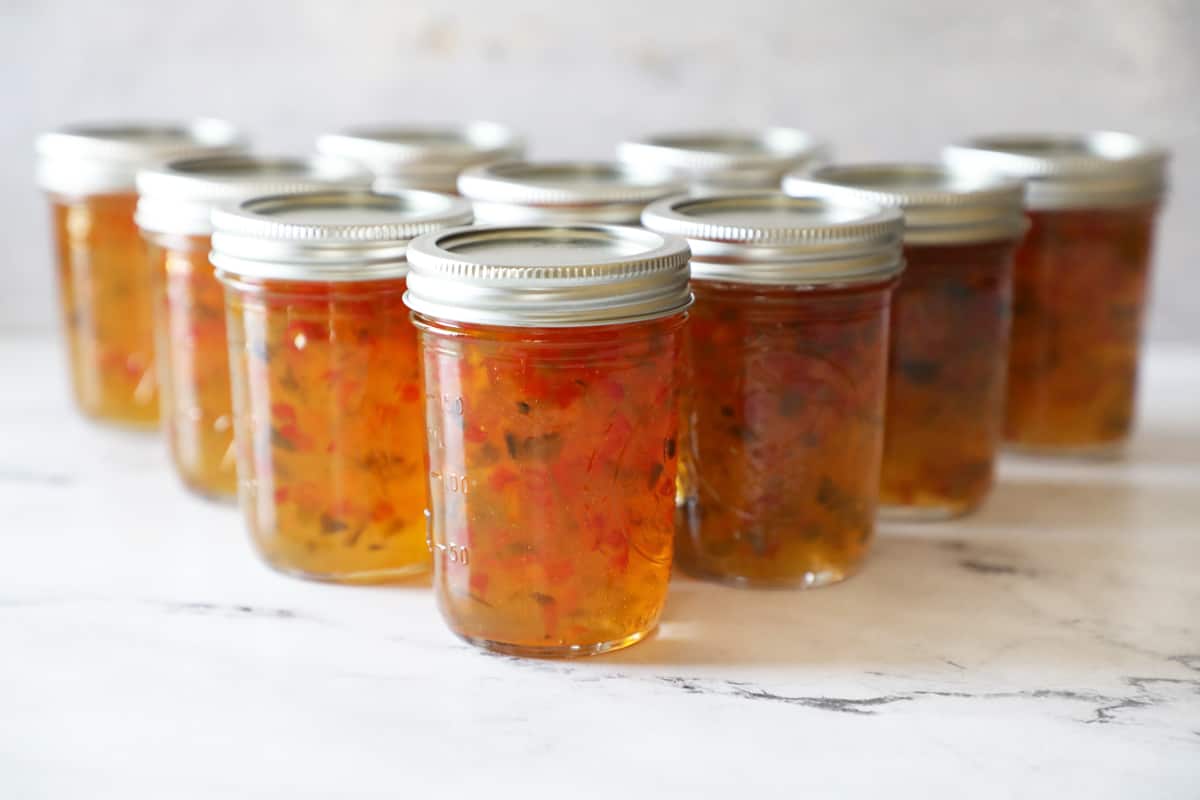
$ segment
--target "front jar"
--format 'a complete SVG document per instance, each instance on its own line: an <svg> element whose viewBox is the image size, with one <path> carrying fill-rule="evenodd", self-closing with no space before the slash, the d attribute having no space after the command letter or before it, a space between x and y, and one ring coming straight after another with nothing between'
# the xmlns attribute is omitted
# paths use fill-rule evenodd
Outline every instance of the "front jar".
<svg viewBox="0 0 1200 800"><path fill-rule="evenodd" d="M79 409L92 419L138 428L154 428L159 418L149 268L144 244L134 219L138 199L133 182L139 167L165 157L228 150L238 146L238 135L224 122L205 120L182 126L76 126L44 134L37 141L39 181L50 198L58 263L58 280L73 392Z"/></svg>
<svg viewBox="0 0 1200 800"><path fill-rule="evenodd" d="M424 363L428 440L430 540L434 551L435 591L444 618L457 635L478 646L518 655L569 656L599 653L632 645L654 630L664 603L671 568L675 487L679 451L677 402L687 294L687 246L680 240L630 228L593 226L488 227L426 236L414 243L409 299L419 330Z"/></svg>
<svg viewBox="0 0 1200 800"><path fill-rule="evenodd" d="M240 503L255 545L268 564L283 572L312 579L356 583L388 582L426 569L430 559L425 544L424 432L416 335L402 301L406 285L405 247L411 235L471 219L465 202L419 191L393 196L331 191L250 199L233 211L215 211L212 260L224 285Z"/></svg>
<svg viewBox="0 0 1200 800"><path fill-rule="evenodd" d="M1022 185L1016 182L929 164L869 164L826 167L815 172L809 180L790 176L784 187L790 193L814 191L828 197L854 197L902 209L906 219L904 255L906 265L892 305L885 433L880 492L882 511L888 516L912 519L951 518L978 507L991 490L1002 421L1010 313L1012 255L1027 225L1022 214Z"/></svg>
<svg viewBox="0 0 1200 800"><path fill-rule="evenodd" d="M694 251L693 286L696 297L690 328L690 421L685 455L690 478L677 536L677 559L686 570L700 576L739 585L812 587L837 582L856 571L867 554L873 532L882 448L890 299L901 266L899 213L869 204L767 194L665 200L649 207L642 221L649 229L686 235Z"/></svg>
<svg viewBox="0 0 1200 800"><path fill-rule="evenodd" d="M1017 250L1013 286L1013 312L1004 436L1016 448L1047 453L1104 456L1119 453L1133 430L1139 359L1156 216L1165 188L1166 153L1129 135L1109 132L1067 137L986 137L946 151L952 163L986 166L1029 179L1025 202L1031 224L1028 236Z"/></svg>
<svg viewBox="0 0 1200 800"><path fill-rule="evenodd" d="M173 463L184 484L205 497L234 498L238 492L223 290L209 259L212 208L256 195L297 193L334 186L369 187L370 175L346 162L327 158L300 159L247 156L216 156L179 160L138 173L139 201L137 220L148 243L153 300L161 415Z"/></svg>

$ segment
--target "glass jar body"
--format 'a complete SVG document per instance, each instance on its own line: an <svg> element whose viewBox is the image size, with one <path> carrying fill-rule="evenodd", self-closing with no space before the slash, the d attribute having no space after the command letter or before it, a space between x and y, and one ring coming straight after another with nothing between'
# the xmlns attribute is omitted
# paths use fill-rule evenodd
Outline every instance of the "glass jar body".
<svg viewBox="0 0 1200 800"><path fill-rule="evenodd" d="M1032 211L1030 232L1017 251L1014 278L1013 324L1008 369L1005 439L1021 449L1084 455L1106 455L1119 451L1132 431L1140 347L1157 208L1156 204L1132 208Z"/></svg>
<svg viewBox="0 0 1200 800"><path fill-rule="evenodd" d="M137 194L127 193L70 197L62 195L50 195L58 263L58 279L73 391L79 409L92 419L138 428L155 428L159 415L155 367L150 276L145 245L134 221Z"/></svg>
<svg viewBox="0 0 1200 800"><path fill-rule="evenodd" d="M386 582L428 569L429 557L425 542L424 436L416 334L402 301L405 279L326 283L247 279L225 276L227 325L240 502L255 544L268 564L285 573L321 580L356 583Z"/></svg>
<svg viewBox="0 0 1200 800"><path fill-rule="evenodd" d="M203 495L220 498L235 498L237 490L236 464L223 289L209 260L210 237L147 235L154 296L156 344L162 421L175 468L187 487Z"/></svg>
<svg viewBox="0 0 1200 800"><path fill-rule="evenodd" d="M692 314L688 493L676 545L680 566L699 576L742 585L811 587L836 582L853 573L865 557L873 533L882 449L890 300L894 281L842 288L800 288L693 281L696 301Z"/></svg>
<svg viewBox="0 0 1200 800"><path fill-rule="evenodd" d="M1015 240L958 245L911 245L905 247L906 268L895 294L892 311L885 437L880 500L888 516L915 518L948 518L962 515L979 505L990 491L1003 419L1004 384L1011 313L1011 280Z"/></svg>
<svg viewBox="0 0 1200 800"><path fill-rule="evenodd" d="M667 318L635 323L579 328L509 328L462 325L418 316L424 359L429 450L431 544L434 550L435 590L443 616L456 635L483 647L521 655L568 656L592 654L631 645L653 631L664 603L671 565L677 465L678 400L684 313Z"/></svg>

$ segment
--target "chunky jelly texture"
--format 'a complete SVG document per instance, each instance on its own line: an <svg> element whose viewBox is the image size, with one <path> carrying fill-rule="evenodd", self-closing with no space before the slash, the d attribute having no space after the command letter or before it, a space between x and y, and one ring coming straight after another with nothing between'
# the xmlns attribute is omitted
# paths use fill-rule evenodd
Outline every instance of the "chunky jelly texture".
<svg viewBox="0 0 1200 800"><path fill-rule="evenodd" d="M612 326L545 329L462 326L421 318L429 432L429 468L436 592L445 620L458 635L493 649L530 655L567 655L599 652L633 643L655 627L665 598L671 565L676 472L679 453L677 404L684 315L666 319Z"/></svg>
<svg viewBox="0 0 1200 800"><path fill-rule="evenodd" d="M253 538L266 561L281 571L324 580L347 582L384 582L427 569L430 560L425 540L424 432L416 333L402 300L405 280L325 283L258 281L226 277L226 305L241 504Z"/></svg>
<svg viewBox="0 0 1200 800"><path fill-rule="evenodd" d="M676 551L681 566L699 575L740 584L813 586L838 581L854 571L866 554L873 533L882 445L891 281L852 288L800 290L788 287L759 287L702 281L693 283L696 297L691 326L692 400L689 443L691 479Z"/></svg>
<svg viewBox="0 0 1200 800"><path fill-rule="evenodd" d="M880 503L906 514L948 517L960 515L979 505L990 490L1003 418L1004 384L1010 323L1012 262L1016 242L1011 240L976 244L905 247L906 268L893 300L884 449Z"/></svg>
<svg viewBox="0 0 1200 800"><path fill-rule="evenodd" d="M1017 252L1014 279L1013 326L1009 360L1005 436L1010 443L1031 449L1101 451L1120 445L1132 431L1140 345L1152 251L1156 206L1134 208L1031 212L1031 231Z"/></svg>
<svg viewBox="0 0 1200 800"><path fill-rule="evenodd" d="M134 221L137 196L133 193L79 197L51 196L58 261L59 284L74 395L80 410L94 419L135 427L151 428L157 425L159 414L155 369L151 284L145 244Z"/></svg>
<svg viewBox="0 0 1200 800"><path fill-rule="evenodd" d="M209 237L152 237L150 245L150 259L155 291L155 313L162 419L175 467L186 484L199 493L219 497L231 497L237 494L236 462L223 289L209 260Z"/></svg>

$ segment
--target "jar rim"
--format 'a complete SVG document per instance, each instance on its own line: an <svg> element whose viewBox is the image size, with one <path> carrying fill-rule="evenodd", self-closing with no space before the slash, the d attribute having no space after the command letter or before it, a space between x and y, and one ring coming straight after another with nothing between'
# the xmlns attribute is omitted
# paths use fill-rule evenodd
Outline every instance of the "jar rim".
<svg viewBox="0 0 1200 800"><path fill-rule="evenodd" d="M190 156L240 153L245 149L245 138L230 122L212 118L200 118L186 122L165 122L145 121L80 123L65 126L40 135L35 144L38 160L38 183L45 191L68 195L83 195L134 191L138 170L174 159Z"/></svg>
<svg viewBox="0 0 1200 800"><path fill-rule="evenodd" d="M528 224L461 227L428 234L415 239L409 247L410 273L406 302L413 311L429 317L469 323L522 327L572 327L640 321L682 312L690 305L688 246L682 239L633 227L582 223L559 225Z"/></svg>
<svg viewBox="0 0 1200 800"><path fill-rule="evenodd" d="M649 205L643 215L643 225L649 229L686 238L693 252L692 272L695 279L767 284L821 284L879 280L903 270L901 247L903 222L900 210L857 199L786 195L779 192L744 192L700 196L686 195L665 199Z"/></svg>
<svg viewBox="0 0 1200 800"><path fill-rule="evenodd" d="M862 200L903 211L905 226L904 241L909 244L956 244L1018 238L1029 228L1022 205L1024 186L1021 181L987 172L957 168L945 164L914 162L866 162L820 167L808 175L793 173L785 177L783 187L788 195L811 195Z"/></svg>
<svg viewBox="0 0 1200 800"><path fill-rule="evenodd" d="M231 205L258 196L311 192L334 188L369 189L372 179L370 173L352 161L330 156L290 157L237 154L177 159L159 167L140 170L137 179L139 198L135 221L144 231L185 235L206 235L212 232L211 216L214 208Z"/></svg>
<svg viewBox="0 0 1200 800"><path fill-rule="evenodd" d="M827 144L802 129L787 127L765 127L758 129L717 129L664 132L622 142L618 147L618 156L621 161L663 166L689 171L760 167L788 167L800 162L814 160L824 155Z"/></svg>
<svg viewBox="0 0 1200 800"><path fill-rule="evenodd" d="M1166 172L1169 155L1168 150L1132 134L1116 131L1091 131L1078 133L1022 133L978 136L944 148L943 161L961 168L988 170L1027 181L1026 206L1032 209L1059 209L1132 205L1157 202L1165 193L1167 186Z"/></svg>
<svg viewBox="0 0 1200 800"><path fill-rule="evenodd" d="M472 221L469 203L461 198L414 190L386 194L354 189L334 189L322 191L252 197L231 208L218 207L212 211L213 232L211 261L218 270L250 277L318 282L374 280L391 277L402 277L408 273L407 248L415 236Z"/></svg>
<svg viewBox="0 0 1200 800"><path fill-rule="evenodd" d="M521 160L492 163L469 168L459 175L458 186L460 194L478 203L542 206L557 206L645 204L653 200L684 191L683 182L665 168L641 166L609 161L534 161Z"/></svg>
<svg viewBox="0 0 1200 800"><path fill-rule="evenodd" d="M392 124L365 125L319 136L315 144L319 153L352 159L363 164L378 176L432 176L449 172L455 174L470 165L491 161L519 158L525 150L525 140L513 130L499 123L484 121L473 121L464 123Z"/></svg>

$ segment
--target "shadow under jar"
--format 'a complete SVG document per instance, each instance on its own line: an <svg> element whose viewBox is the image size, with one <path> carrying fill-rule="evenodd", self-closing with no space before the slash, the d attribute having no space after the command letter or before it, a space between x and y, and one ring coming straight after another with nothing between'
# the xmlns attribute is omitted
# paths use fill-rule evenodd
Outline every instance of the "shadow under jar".
<svg viewBox="0 0 1200 800"><path fill-rule="evenodd" d="M419 189L455 194L458 175L470 166L522 158L526 145L520 136L505 126L493 122L477 121L454 125L401 125L358 128L320 136L315 144L319 153L355 160L377 177L376 190L386 192L408 189Z"/></svg>
<svg viewBox="0 0 1200 800"><path fill-rule="evenodd" d="M662 133L620 143L617 158L625 164L643 169L666 169L686 182L692 193L714 193L757 190L777 190L784 174L807 170L829 159L828 145L798 128L770 127L757 130L721 130Z"/></svg>
<svg viewBox="0 0 1200 800"><path fill-rule="evenodd" d="M689 480L677 538L677 559L692 574L740 585L813 587L836 582L852 574L864 559L873 533L883 435L889 313L892 291L901 269L901 213L872 204L765 193L670 199L650 205L642 219L650 230L686 236L692 249L695 301L690 324L690 421L684 453Z"/></svg>
<svg viewBox="0 0 1200 800"><path fill-rule="evenodd" d="M791 175L783 182L786 193L873 202L902 209L905 217L904 251L905 269L893 299L884 448L880 494L881 509L887 516L914 519L952 518L976 508L990 492L1001 431L1010 319L1012 262L1015 249L1028 225L1022 210L1022 186L1019 182L927 164L866 164L825 167L814 172L811 180Z"/></svg>
<svg viewBox="0 0 1200 800"><path fill-rule="evenodd" d="M477 646L517 655L559 657L595 654L632 645L655 629L665 599L672 561L681 352L688 304L688 248L683 240L624 226L524 226L466 229L424 236L412 244L408 302L420 331L426 393L431 540L434 551L434 588L442 615L455 633Z"/></svg>
<svg viewBox="0 0 1200 800"><path fill-rule="evenodd" d="M215 210L212 259L225 290L240 503L255 544L269 566L300 577L348 583L382 583L428 569L429 557L425 542L424 426L416 334L403 303L407 272L406 247L413 236L470 221L469 206L460 199L415 190L390 196L348 190L251 198L232 210Z"/></svg>
<svg viewBox="0 0 1200 800"><path fill-rule="evenodd" d="M1139 359L1156 217L1166 186L1166 152L1126 133L1102 132L1076 135L985 136L946 149L947 163L964 168L985 169L1027 180L1025 204L1032 227L1016 253L1012 332L1008 368L1005 440L1020 449L1050 454L1104 456L1119 454L1133 429Z"/></svg>
<svg viewBox="0 0 1200 800"><path fill-rule="evenodd" d="M136 218L149 247L161 415L174 466L186 486L205 496L225 498L237 495L237 479L223 289L209 260L212 209L256 196L304 192L339 186L368 189L371 175L347 161L332 158L296 159L232 155L178 160L138 174L139 203Z"/></svg>
<svg viewBox="0 0 1200 800"><path fill-rule="evenodd" d="M159 417L150 277L146 249L134 219L137 203L135 180L138 169L172 158L240 150L240 137L231 126L216 119L177 125L116 124L70 126L38 137L38 181L50 198L58 263L58 280L73 392L80 411L94 420L139 428L155 428Z"/></svg>

